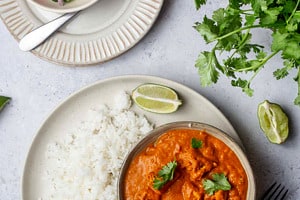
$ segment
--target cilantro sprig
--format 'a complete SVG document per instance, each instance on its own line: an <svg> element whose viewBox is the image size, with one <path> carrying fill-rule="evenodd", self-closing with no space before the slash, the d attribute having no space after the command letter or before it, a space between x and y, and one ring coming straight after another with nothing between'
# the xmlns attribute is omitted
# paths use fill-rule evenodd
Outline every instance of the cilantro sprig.
<svg viewBox="0 0 300 200"><path fill-rule="evenodd" d="M170 161L167 165L163 166L161 170L158 172L158 176L154 179L153 184L153 188L157 190L159 190L168 182L172 180L173 180L174 173L177 166L177 162L175 161L171 162Z"/></svg>
<svg viewBox="0 0 300 200"><path fill-rule="evenodd" d="M212 175L212 180L208 179L205 179L203 182L204 189L207 194L211 195L215 194L213 193L219 190L223 190L226 191L231 189L231 186L226 177L223 173L219 174L218 175L217 173Z"/></svg>
<svg viewBox="0 0 300 200"><path fill-rule="evenodd" d="M218 81L220 74L227 76L231 81L232 86L239 87L248 95L252 96L254 91L251 87L251 84L257 75L268 61L277 54L281 54L283 61L283 65L277 67L273 74L276 79L281 79L287 76L291 70L295 69L297 73L294 79L298 86L298 93L294 101L295 104L300 106L300 11L300 0L229 0L227 8L219 8L213 12L212 18L204 17L202 22L196 22L194 26L207 43L215 43L210 51L204 51L200 53L195 65L200 76L200 81L203 86L208 86ZM252 42L252 37L251 30L256 28L264 28L272 31L272 39L271 52L267 53L261 45ZM207 2L203 0L195 0L196 9L198 9ZM251 74L249 78L241 78L242 73L246 73ZM218 57L219 54L225 54L225 59L221 61Z"/></svg>
<svg viewBox="0 0 300 200"><path fill-rule="evenodd" d="M192 148L197 149L202 147L203 142L202 141L195 138L192 138L191 142Z"/></svg>

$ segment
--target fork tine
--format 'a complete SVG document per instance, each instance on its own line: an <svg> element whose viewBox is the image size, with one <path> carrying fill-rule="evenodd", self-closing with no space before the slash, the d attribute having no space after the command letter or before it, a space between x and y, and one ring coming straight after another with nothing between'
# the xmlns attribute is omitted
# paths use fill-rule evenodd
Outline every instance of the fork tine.
<svg viewBox="0 0 300 200"><path fill-rule="evenodd" d="M269 195L269 199L270 199L275 195L279 188L280 188L281 184L279 184L274 190L270 196ZM277 197L276 195L276 197L275 200ZM279 192L279 194L280 194L280 193Z"/></svg>
<svg viewBox="0 0 300 200"><path fill-rule="evenodd" d="M284 185L280 190L278 194L276 195L275 199L278 199L279 198L281 193L282 193L285 188ZM275 195L275 192L274 193Z"/></svg>
<svg viewBox="0 0 300 200"><path fill-rule="evenodd" d="M286 196L288 192L288 189L284 188L286 187L281 185L282 184L277 184L276 182L272 184L263 195L262 199L265 200L284 200L284 199Z"/></svg>
<svg viewBox="0 0 300 200"><path fill-rule="evenodd" d="M289 190L287 188L281 199L279 200L284 200L284 199L287 194Z"/></svg>
<svg viewBox="0 0 300 200"><path fill-rule="evenodd" d="M263 194L262 199L265 199L274 187L276 184L276 182L275 182L266 190L267 191Z"/></svg>

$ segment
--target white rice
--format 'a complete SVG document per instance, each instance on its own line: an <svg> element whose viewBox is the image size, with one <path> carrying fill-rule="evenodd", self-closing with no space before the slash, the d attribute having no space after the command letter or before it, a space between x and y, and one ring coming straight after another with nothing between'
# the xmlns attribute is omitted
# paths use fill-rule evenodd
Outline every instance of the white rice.
<svg viewBox="0 0 300 200"><path fill-rule="evenodd" d="M111 107L104 105L91 109L88 118L83 121L76 129L71 132L66 134L62 141L56 141L50 144L46 153L47 160L55 164L48 167L45 177L50 184L49 195L40 198L44 200L49 200L53 199L58 200L117 200L117 180L124 157L132 147L139 140L148 132L152 130L152 126L144 116L140 116L129 110L131 104L129 96L125 93L118 96L115 105Z"/></svg>

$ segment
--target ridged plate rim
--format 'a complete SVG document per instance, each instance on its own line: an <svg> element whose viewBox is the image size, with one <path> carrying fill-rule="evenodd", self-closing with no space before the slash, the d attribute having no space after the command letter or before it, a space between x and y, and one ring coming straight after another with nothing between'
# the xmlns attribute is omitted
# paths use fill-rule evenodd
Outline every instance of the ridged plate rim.
<svg viewBox="0 0 300 200"><path fill-rule="evenodd" d="M148 32L156 20L162 7L164 0L130 0L132 1L131 5L135 7L126 19L122 17L118 19L120 24L117 28L108 31L107 35L100 36L92 39L87 36L86 38L78 40L76 36L62 33L58 33L54 35L39 47L31 51L35 55L50 62L62 65L79 66L84 66L102 63L110 60L124 53L138 43ZM31 12L24 0L2 0L0 3L0 17L13 37L19 42L21 38L32 30L41 25L37 23L39 21ZM97 32L92 34L97 34Z"/></svg>

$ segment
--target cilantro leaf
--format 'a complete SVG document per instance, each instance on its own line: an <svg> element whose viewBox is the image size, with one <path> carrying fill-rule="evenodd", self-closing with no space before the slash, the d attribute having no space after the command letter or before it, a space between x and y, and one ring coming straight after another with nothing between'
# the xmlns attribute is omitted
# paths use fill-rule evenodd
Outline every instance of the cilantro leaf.
<svg viewBox="0 0 300 200"><path fill-rule="evenodd" d="M293 40L289 40L287 44L288 45L282 52L283 57L287 59L289 58L293 59L300 60L300 46L299 41L295 40L291 39Z"/></svg>
<svg viewBox="0 0 300 200"><path fill-rule="evenodd" d="M275 76L277 80L281 79L287 76L288 74L288 70L285 66L284 68L278 69L277 70L273 72L274 78Z"/></svg>
<svg viewBox="0 0 300 200"><path fill-rule="evenodd" d="M296 105L299 105L300 107L300 67L298 67L298 73L296 77L294 78L295 80L298 84L298 94L294 101L295 106Z"/></svg>
<svg viewBox="0 0 300 200"><path fill-rule="evenodd" d="M220 190L224 190L226 191L231 189L231 186L227 179L223 173L219 174L218 175L217 173L212 175L212 180L206 179L203 182L204 189L207 194L212 195L217 191Z"/></svg>
<svg viewBox="0 0 300 200"><path fill-rule="evenodd" d="M199 54L199 55L195 65L198 69L198 72L200 76L200 79L202 86L208 86L212 84L212 83L216 83L218 79L219 73L217 70L219 64L218 63L213 52L203 52Z"/></svg>
<svg viewBox="0 0 300 200"><path fill-rule="evenodd" d="M215 26L213 21L205 16L203 22L201 23L195 23L195 24L194 28L201 34L207 43L208 43L214 40L217 36L216 30L217 32L216 26Z"/></svg>
<svg viewBox="0 0 300 200"><path fill-rule="evenodd" d="M279 31L272 33L273 41L271 47L272 51L276 51L285 49L287 44L287 37L290 35L287 33L280 33Z"/></svg>
<svg viewBox="0 0 300 200"><path fill-rule="evenodd" d="M263 26L265 25L269 25L275 23L277 20L278 16L283 8L280 6L278 7L272 8L265 10L261 17L260 22Z"/></svg>
<svg viewBox="0 0 300 200"><path fill-rule="evenodd" d="M245 18L246 22L245 25L249 25L247 26L252 25L253 25L256 20L256 16L254 15L246 15Z"/></svg>
<svg viewBox="0 0 300 200"><path fill-rule="evenodd" d="M284 0L286 1L282 2L283 6L283 12L289 14L287 13L292 13L296 5L296 2L293 0Z"/></svg>
<svg viewBox="0 0 300 200"><path fill-rule="evenodd" d="M247 95L251 97L252 95L253 97L253 89L250 88L250 82L246 80L244 80L240 78L236 79L238 80L232 80L231 82L232 86L239 87L243 89L241 90L247 94Z"/></svg>
<svg viewBox="0 0 300 200"><path fill-rule="evenodd" d="M300 94L295 98L294 103L296 105L300 105Z"/></svg>
<svg viewBox="0 0 300 200"><path fill-rule="evenodd" d="M202 4L203 6L206 2L206 0L194 0L197 11L201 6Z"/></svg>
<svg viewBox="0 0 300 200"><path fill-rule="evenodd" d="M267 8L267 4L266 0L256 0L251 2L253 3L251 4L252 8L255 12L260 13L262 11L266 10Z"/></svg>
<svg viewBox="0 0 300 200"><path fill-rule="evenodd" d="M158 176L154 179L153 184L153 188L157 190L159 190L168 182L172 180L173 180L174 173L177 166L177 162L175 161L171 162L170 161L167 165L163 166L161 170L158 172Z"/></svg>
<svg viewBox="0 0 300 200"><path fill-rule="evenodd" d="M195 138L192 138L191 142L192 148L197 149L202 147L203 142L202 141Z"/></svg>
<svg viewBox="0 0 300 200"><path fill-rule="evenodd" d="M11 99L10 97L0 96L0 112L4 107Z"/></svg>
<svg viewBox="0 0 300 200"><path fill-rule="evenodd" d="M283 78L287 76L289 73L288 71L292 69L294 67L295 63L295 61L293 60L285 60L284 63L284 67L276 70L276 71L273 72L274 77L278 80Z"/></svg>

